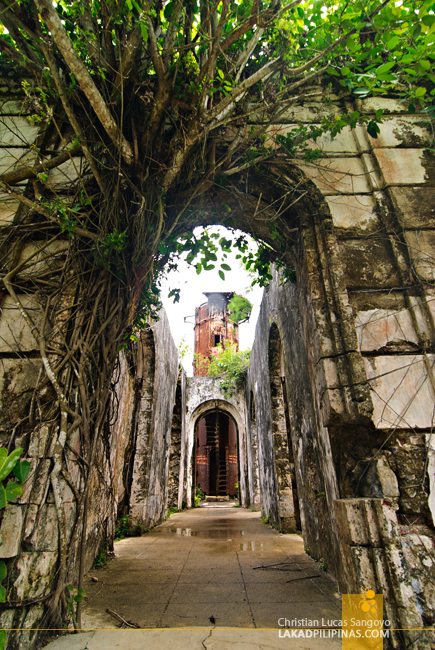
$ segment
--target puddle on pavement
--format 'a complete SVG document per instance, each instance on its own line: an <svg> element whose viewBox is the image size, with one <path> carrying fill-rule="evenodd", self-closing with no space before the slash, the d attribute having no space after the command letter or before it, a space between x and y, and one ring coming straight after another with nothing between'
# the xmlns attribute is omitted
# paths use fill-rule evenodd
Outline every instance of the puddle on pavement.
<svg viewBox="0 0 435 650"><path fill-rule="evenodd" d="M228 541L232 541L237 537L242 537L246 535L247 531L235 529L227 529L223 530L219 529L202 529L198 530L186 528L165 527L158 531L159 533L170 534L174 534L177 536L189 537L191 536L215 539L225 539Z"/></svg>

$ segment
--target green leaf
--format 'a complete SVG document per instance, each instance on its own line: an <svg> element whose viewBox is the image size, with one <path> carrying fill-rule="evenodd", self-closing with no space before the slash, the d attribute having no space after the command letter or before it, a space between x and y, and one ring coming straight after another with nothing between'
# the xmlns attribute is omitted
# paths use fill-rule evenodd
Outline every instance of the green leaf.
<svg viewBox="0 0 435 650"><path fill-rule="evenodd" d="M4 580L7 574L7 572L6 565L4 561L0 561L0 582Z"/></svg>
<svg viewBox="0 0 435 650"><path fill-rule="evenodd" d="M221 264L221 268L227 271L231 271L231 267L227 264L223 264L225 263Z"/></svg>
<svg viewBox="0 0 435 650"><path fill-rule="evenodd" d="M417 40L421 33L421 25L417 25L414 30L412 36L413 39L416 40Z"/></svg>
<svg viewBox="0 0 435 650"><path fill-rule="evenodd" d="M158 249L161 254L166 254L168 250L166 246L161 242L159 242L158 245Z"/></svg>
<svg viewBox="0 0 435 650"><path fill-rule="evenodd" d="M431 67L430 61L423 59L419 61L418 64L422 69L426 71L430 69Z"/></svg>
<svg viewBox="0 0 435 650"><path fill-rule="evenodd" d="M389 50L393 50L399 43L400 40L398 36L393 36L388 42L387 47Z"/></svg>
<svg viewBox="0 0 435 650"><path fill-rule="evenodd" d="M219 270L218 273L221 279L224 280L225 280L225 273L224 275L223 271Z"/></svg>
<svg viewBox="0 0 435 650"><path fill-rule="evenodd" d="M368 122L367 127L367 131L372 138L376 139L378 134L380 131L380 129L377 123L372 120Z"/></svg>
<svg viewBox="0 0 435 650"><path fill-rule="evenodd" d="M27 460L23 460L15 465L14 470L13 468L13 473L20 482L23 483L26 479L29 473L31 468L31 464Z"/></svg>
<svg viewBox="0 0 435 650"><path fill-rule="evenodd" d="M17 462L20 455L22 454L23 450L22 448L17 448L12 451L7 458L3 463L0 469L0 480L5 479L12 470Z"/></svg>
<svg viewBox="0 0 435 650"><path fill-rule="evenodd" d="M5 508L7 504L6 492L4 487L1 483L0 486L0 508Z"/></svg>
<svg viewBox="0 0 435 650"><path fill-rule="evenodd" d="M198 276L201 273L202 269L202 265L199 263L197 263L196 268L196 272Z"/></svg>
<svg viewBox="0 0 435 650"><path fill-rule="evenodd" d="M148 26L146 22L145 21L141 21L140 26L142 37L145 43L146 42L148 41Z"/></svg>
<svg viewBox="0 0 435 650"><path fill-rule="evenodd" d="M222 70L221 69L217 69L217 72L220 78L223 80L225 75L224 74Z"/></svg>
<svg viewBox="0 0 435 650"><path fill-rule="evenodd" d="M0 585L0 602L5 602L6 598L6 590L4 586Z"/></svg>
<svg viewBox="0 0 435 650"><path fill-rule="evenodd" d="M347 76L351 74L351 70L347 67L345 66L341 68L341 73L343 76Z"/></svg>
<svg viewBox="0 0 435 650"><path fill-rule="evenodd" d="M6 488L6 497L8 501L12 501L16 499L18 496L22 495L23 490L22 489L22 484L18 482L8 481Z"/></svg>
<svg viewBox="0 0 435 650"><path fill-rule="evenodd" d="M164 13L165 18L168 20L171 18L173 11L173 2L171 1L165 6Z"/></svg>
<svg viewBox="0 0 435 650"><path fill-rule="evenodd" d="M300 17L303 18L305 14L303 10L299 5L297 8L297 11Z"/></svg>
<svg viewBox="0 0 435 650"><path fill-rule="evenodd" d="M430 27L434 24L435 24L435 15L427 15L422 18L422 23L427 26Z"/></svg>
<svg viewBox="0 0 435 650"><path fill-rule="evenodd" d="M130 0L126 0L126 4L129 10L132 11L133 5L132 6L132 1Z"/></svg>
<svg viewBox="0 0 435 650"><path fill-rule="evenodd" d="M2 628L0 628L0 650L3 650L6 644L7 637L6 635L6 631Z"/></svg>
<svg viewBox="0 0 435 650"><path fill-rule="evenodd" d="M418 97L423 97L426 92L426 88L422 87L418 87L415 91L415 96Z"/></svg>
<svg viewBox="0 0 435 650"><path fill-rule="evenodd" d="M377 76L384 73L388 71L396 65L396 62L394 61L390 62L388 62L383 64L375 71Z"/></svg>

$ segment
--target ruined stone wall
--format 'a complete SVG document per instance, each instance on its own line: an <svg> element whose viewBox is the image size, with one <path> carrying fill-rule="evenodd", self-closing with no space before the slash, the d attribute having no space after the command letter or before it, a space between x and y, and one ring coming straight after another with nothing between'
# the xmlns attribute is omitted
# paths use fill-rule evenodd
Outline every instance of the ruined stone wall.
<svg viewBox="0 0 435 650"><path fill-rule="evenodd" d="M179 376L178 352L171 335L167 316L163 310L159 313L160 319L149 330L141 333L143 361L142 385L135 420L135 439L129 517L129 525L138 531L146 530L160 523L166 517L169 488L171 484L171 499L175 502L179 499L175 487L178 481L173 474L170 480L170 454L179 444L178 440L181 434L181 425L174 427L173 413ZM174 436L171 442L171 432ZM173 465L171 471L176 471Z"/></svg>
<svg viewBox="0 0 435 650"><path fill-rule="evenodd" d="M42 412L47 412L57 398L44 375L38 342L11 297L0 291L0 447L23 447L23 457L31 463L31 471L24 485L22 495L0 512L0 557L7 563L7 577L4 582L8 602L2 605L1 621L3 626L12 629L8 634L8 647L28 648L35 639L37 626L44 626L47 602L52 594L58 568L59 552L58 514L53 493L53 483L57 480L65 518L69 558L67 584L76 580L80 562L78 542L83 524L76 505L84 488L81 468L83 443L77 430L71 430L63 452L63 469L57 479L54 469L59 425L49 419L38 425ZM129 419L130 399L133 389L133 378L128 355L122 352L113 380L123 398L123 404L116 418L115 402L111 407L108 421L103 424L95 452L95 465L90 477L89 506L85 532L86 550L83 569L89 569L101 544L112 539L118 506L125 493L124 473L130 433L124 422ZM39 327L44 311L32 281L32 272L44 270L44 280L49 284L63 266L69 247L67 234L46 246L45 234L29 222L29 231L34 233L32 242L22 245L13 238L13 225L22 219L27 219L29 210L2 192L0 196L0 226L11 226L9 244L1 262L3 269L15 264L33 254L32 263L20 270L21 286L26 287L19 297ZM41 145L40 127L30 124L23 113L19 71L10 76L2 68L2 84L0 88L0 172L4 173L22 165L35 163L37 154L31 146L34 141ZM67 190L73 168L71 161L50 172L50 179L55 189L60 195ZM72 280L68 292L60 298L66 313L75 300L75 284ZM63 320L51 323L52 341L65 334ZM34 390L38 382L46 383L36 400ZM49 352L48 357L51 364L59 360ZM48 149L54 145L49 137L45 142Z"/></svg>
<svg viewBox="0 0 435 650"><path fill-rule="evenodd" d="M381 107L386 115L379 139L369 138L364 129L346 130L333 141L322 137L323 158L315 163L297 163L321 193L315 212L300 215L300 235L294 249L297 286L280 286L277 276L265 293L251 359L250 386L255 398L261 504L276 526L280 525L278 494L279 472L273 441L274 382L270 378L267 359L271 324L276 324L283 344L285 381L303 533L307 545L316 559L322 557L338 577L343 591L354 594L364 588L373 588L390 600L390 617L404 627L420 626L431 619L430 606L421 593L431 593L433 533L433 437L434 387L433 366L434 336L433 283L435 270L433 205L435 174L433 158L425 149L432 140L431 127L423 115L407 115L405 106L392 99L360 101L347 109L374 112ZM322 111L314 102L297 108L287 116L287 123L272 129L284 133L291 130L291 118L308 122ZM413 577L423 558L428 569L416 584ZM347 533L343 521L353 521L355 535ZM343 110L333 99L329 112ZM378 499L375 506L364 506L368 498ZM397 648L402 640L393 640Z"/></svg>

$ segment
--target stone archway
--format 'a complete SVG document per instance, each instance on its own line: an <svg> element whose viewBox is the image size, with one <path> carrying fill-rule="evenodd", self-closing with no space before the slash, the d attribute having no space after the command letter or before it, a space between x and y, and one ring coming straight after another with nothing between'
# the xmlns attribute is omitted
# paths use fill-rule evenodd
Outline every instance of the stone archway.
<svg viewBox="0 0 435 650"><path fill-rule="evenodd" d="M245 477L243 471L246 464L246 458L245 443L246 439L245 420L245 413L240 410L237 405L216 394L219 390L218 382L209 379L198 378L199 382L207 382L214 389L215 395L213 399L205 399L193 407L188 414L186 425L188 448L186 456L187 480L186 499L188 507L192 504L193 494L196 483L197 460L196 455L197 428L198 424L207 414L216 413L224 415L234 423L233 433L236 437L236 466L238 470L238 489L240 501L246 505L247 494ZM189 411L189 398L186 405ZM205 453L205 450L201 450L201 454ZM235 471L233 466L231 472Z"/></svg>

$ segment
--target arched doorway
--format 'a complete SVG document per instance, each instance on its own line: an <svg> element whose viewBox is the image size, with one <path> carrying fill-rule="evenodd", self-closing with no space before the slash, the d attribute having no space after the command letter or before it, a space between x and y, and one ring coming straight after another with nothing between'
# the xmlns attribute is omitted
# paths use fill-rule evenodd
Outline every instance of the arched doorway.
<svg viewBox="0 0 435 650"><path fill-rule="evenodd" d="M235 421L225 412L217 409L207 413L197 421L195 432L196 450L195 483L206 494L212 496L236 496L238 491L237 428Z"/></svg>

